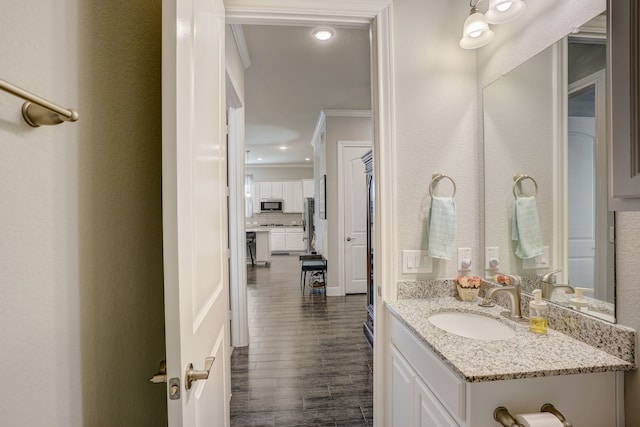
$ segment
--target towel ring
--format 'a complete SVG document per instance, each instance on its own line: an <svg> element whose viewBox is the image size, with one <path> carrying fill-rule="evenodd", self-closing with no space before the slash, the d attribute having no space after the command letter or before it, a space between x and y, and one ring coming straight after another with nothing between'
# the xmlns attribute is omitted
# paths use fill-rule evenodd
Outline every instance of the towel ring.
<svg viewBox="0 0 640 427"><path fill-rule="evenodd" d="M532 196L536 197L538 193L538 187L537 183L534 178L526 174L518 174L514 175L513 180L514 180L513 191L514 198L518 198L518 195L516 191L517 185L522 181L528 179L532 181L535 187L535 194Z"/></svg>
<svg viewBox="0 0 640 427"><path fill-rule="evenodd" d="M432 198L433 197L433 193L434 185L440 180L445 178L449 180L452 183L453 187L453 193L451 197L455 197L456 191L456 186L455 182L452 178L447 175L439 173L437 173L432 175L432 179L430 184L429 187L429 194Z"/></svg>

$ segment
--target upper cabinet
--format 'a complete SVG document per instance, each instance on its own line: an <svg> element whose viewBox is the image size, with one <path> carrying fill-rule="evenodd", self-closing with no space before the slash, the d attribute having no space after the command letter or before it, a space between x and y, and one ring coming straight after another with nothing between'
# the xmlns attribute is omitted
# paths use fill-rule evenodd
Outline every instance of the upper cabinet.
<svg viewBox="0 0 640 427"><path fill-rule="evenodd" d="M288 182L282 182L283 205L283 209L285 213L301 213L303 210L303 183L300 181L290 181Z"/></svg>
<svg viewBox="0 0 640 427"><path fill-rule="evenodd" d="M303 181L283 181L281 182L258 182L254 183L253 204L254 202L254 213L260 213L260 200L269 199L279 199L283 200L283 213L303 213L303 203L304 197L313 197L313 195L309 196L305 196L304 191L304 186Z"/></svg>
<svg viewBox="0 0 640 427"><path fill-rule="evenodd" d="M640 6L637 1L627 0L610 1L608 14L610 34L607 67L611 69L610 78L611 95L609 153L610 157L609 210L640 210L640 50Z"/></svg>
<svg viewBox="0 0 640 427"><path fill-rule="evenodd" d="M306 198L314 198L315 196L315 182L312 178L307 180L302 180L303 192L303 199Z"/></svg>

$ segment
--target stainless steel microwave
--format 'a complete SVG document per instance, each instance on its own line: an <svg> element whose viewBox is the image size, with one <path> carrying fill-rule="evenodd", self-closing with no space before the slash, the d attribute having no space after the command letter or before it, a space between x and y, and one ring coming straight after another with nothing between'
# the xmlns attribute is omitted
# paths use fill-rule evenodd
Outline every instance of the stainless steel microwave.
<svg viewBox="0 0 640 427"><path fill-rule="evenodd" d="M282 212L283 210L283 200L275 199L264 199L260 201L260 208L261 212Z"/></svg>

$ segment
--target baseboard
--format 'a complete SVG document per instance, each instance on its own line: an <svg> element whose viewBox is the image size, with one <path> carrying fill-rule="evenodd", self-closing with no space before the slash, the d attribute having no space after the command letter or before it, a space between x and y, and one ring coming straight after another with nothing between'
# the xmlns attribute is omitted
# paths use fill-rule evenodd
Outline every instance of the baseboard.
<svg viewBox="0 0 640 427"><path fill-rule="evenodd" d="M340 290L340 287L334 287L328 286L326 289L326 295L329 296L345 296L345 293Z"/></svg>

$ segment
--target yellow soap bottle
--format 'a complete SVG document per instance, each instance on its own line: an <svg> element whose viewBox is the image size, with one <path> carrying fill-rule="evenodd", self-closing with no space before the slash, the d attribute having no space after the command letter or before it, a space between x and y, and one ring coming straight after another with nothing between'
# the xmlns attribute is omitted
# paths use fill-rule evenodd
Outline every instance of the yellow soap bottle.
<svg viewBox="0 0 640 427"><path fill-rule="evenodd" d="M542 301L542 292L540 289L536 289L532 292L534 300L530 301L529 324L529 330L534 333L543 334L547 333L548 324L547 311L548 307L546 302Z"/></svg>

